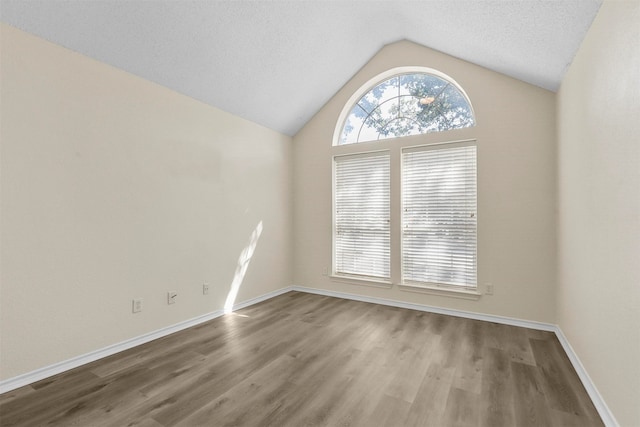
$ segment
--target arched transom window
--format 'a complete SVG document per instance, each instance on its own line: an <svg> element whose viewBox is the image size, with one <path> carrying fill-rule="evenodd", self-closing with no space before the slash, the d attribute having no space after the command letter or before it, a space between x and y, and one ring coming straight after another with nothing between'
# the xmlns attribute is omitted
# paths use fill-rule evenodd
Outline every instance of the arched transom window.
<svg viewBox="0 0 640 427"><path fill-rule="evenodd" d="M434 132L463 128L475 125L473 110L465 94L455 83L443 77L427 72L409 72L395 75L379 83L357 100L344 121L341 134L336 145L341 145Z"/></svg>
<svg viewBox="0 0 640 427"><path fill-rule="evenodd" d="M412 66L395 68L375 77L354 93L343 108L336 124L333 139L333 265L331 273L335 280L345 280L391 287L397 284L405 289L431 292L476 298L480 295L477 289L477 144L472 132L460 132L455 136L447 131L475 126L475 118L471 104L463 89L443 73L432 69ZM427 137L403 138L399 137L437 132ZM398 138L391 141L377 141L385 138ZM357 145L364 141L374 141L368 144Z"/></svg>

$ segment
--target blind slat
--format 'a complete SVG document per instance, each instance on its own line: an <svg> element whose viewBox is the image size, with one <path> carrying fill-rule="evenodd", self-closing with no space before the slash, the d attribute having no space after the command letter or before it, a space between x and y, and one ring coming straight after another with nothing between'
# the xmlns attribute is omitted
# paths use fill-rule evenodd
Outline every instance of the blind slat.
<svg viewBox="0 0 640 427"><path fill-rule="evenodd" d="M402 261L404 281L414 283L437 283L467 287L475 287L477 282L477 252L476 247L477 221L476 146L471 146L450 148L403 151L402 187L403 191L403 230L402 237L403 257Z"/></svg>
<svg viewBox="0 0 640 427"><path fill-rule="evenodd" d="M335 269L337 274L347 274L368 277L389 279L390 275L390 159L389 154L374 153L370 155L351 157L335 157L335 192L334 205L335 228L334 232L335 248Z"/></svg>

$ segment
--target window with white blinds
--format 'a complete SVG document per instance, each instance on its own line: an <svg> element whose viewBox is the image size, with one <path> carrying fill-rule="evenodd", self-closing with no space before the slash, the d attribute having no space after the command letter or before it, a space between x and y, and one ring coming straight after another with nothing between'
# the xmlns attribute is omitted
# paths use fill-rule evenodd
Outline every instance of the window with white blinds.
<svg viewBox="0 0 640 427"><path fill-rule="evenodd" d="M334 157L334 196L334 274L384 280L390 280L390 157L388 152L380 152L357 155Z"/></svg>
<svg viewBox="0 0 640 427"><path fill-rule="evenodd" d="M402 155L402 194L403 202L402 225L402 265L403 283L413 285L442 285L454 287L476 288L477 254L476 248L477 230L476 145L446 147L438 146L404 149Z"/></svg>

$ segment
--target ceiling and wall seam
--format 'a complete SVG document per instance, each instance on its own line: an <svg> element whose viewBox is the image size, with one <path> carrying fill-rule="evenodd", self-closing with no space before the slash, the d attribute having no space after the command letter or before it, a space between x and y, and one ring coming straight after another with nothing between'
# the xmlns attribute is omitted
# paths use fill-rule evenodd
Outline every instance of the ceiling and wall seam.
<svg viewBox="0 0 640 427"><path fill-rule="evenodd" d="M103 0L92 2L65 0L0 0L0 18L3 22L221 109L290 136L294 135L384 46L399 40L407 40L543 88L556 91L567 68L601 5L602 0L522 1L507 2L463 0L457 1L434 0L427 2L404 1L360 2L231 1L197 2Z"/></svg>

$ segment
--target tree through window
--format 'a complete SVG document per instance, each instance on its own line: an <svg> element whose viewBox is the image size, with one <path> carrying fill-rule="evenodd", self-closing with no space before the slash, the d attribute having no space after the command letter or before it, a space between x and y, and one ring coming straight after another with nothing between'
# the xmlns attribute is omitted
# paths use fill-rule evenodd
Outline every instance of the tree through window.
<svg viewBox="0 0 640 427"><path fill-rule="evenodd" d="M387 71L371 80L354 93L344 107L336 124L333 142L333 261L332 276L390 286L395 282L407 287L445 291L477 293L477 145L475 139L460 140L446 131L475 126L474 112L464 90L453 80L441 72L423 67L399 67ZM403 138L401 137L435 132L430 138ZM346 147L340 146L372 141L365 145ZM397 138L391 142L383 140L388 138Z"/></svg>
<svg viewBox="0 0 640 427"><path fill-rule="evenodd" d="M378 84L360 98L351 110L345 121L338 143L340 145L413 135L469 127L475 125L473 111L466 97L456 85L436 75L422 72L396 75Z"/></svg>

